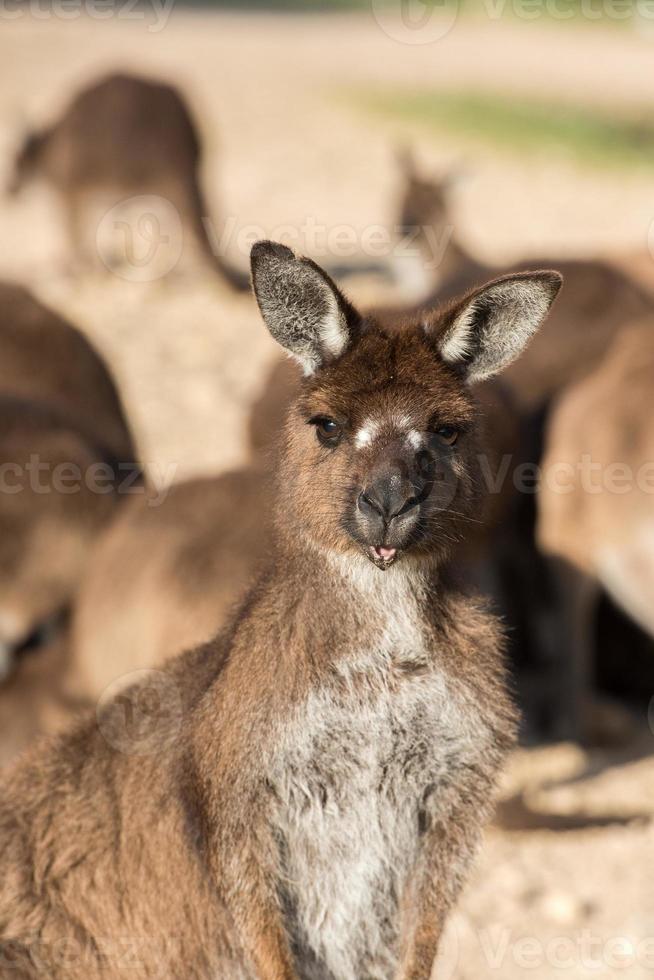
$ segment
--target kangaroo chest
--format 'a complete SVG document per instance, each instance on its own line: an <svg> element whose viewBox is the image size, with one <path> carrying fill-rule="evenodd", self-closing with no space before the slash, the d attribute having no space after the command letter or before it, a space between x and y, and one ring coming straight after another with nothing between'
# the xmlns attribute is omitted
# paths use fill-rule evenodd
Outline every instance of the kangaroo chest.
<svg viewBox="0 0 654 980"><path fill-rule="evenodd" d="M279 803L275 831L279 844L284 897L295 945L300 975L307 980L383 980L393 977L397 965L400 903L417 861L425 826L451 806L458 776L480 751L479 741L471 737L466 708L442 673L407 651L407 660L377 654L353 668L337 683L312 692L288 727L274 782Z"/></svg>

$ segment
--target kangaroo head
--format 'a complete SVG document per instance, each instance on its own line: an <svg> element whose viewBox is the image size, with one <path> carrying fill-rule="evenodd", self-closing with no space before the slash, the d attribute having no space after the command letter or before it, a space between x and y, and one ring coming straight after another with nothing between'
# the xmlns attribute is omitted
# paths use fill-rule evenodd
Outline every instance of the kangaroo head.
<svg viewBox="0 0 654 980"><path fill-rule="evenodd" d="M412 153L405 148L398 155L403 184L399 200L398 219L398 231L403 235L412 235L418 229L429 227L435 229L439 238L445 228L452 224L451 207L451 189L458 177L453 173L445 173L440 176L427 176L419 171Z"/></svg>
<svg viewBox="0 0 654 980"><path fill-rule="evenodd" d="M273 242L258 242L251 251L253 284L260 311L273 337L303 365L305 377L287 421L279 497L282 523L320 548L347 554L362 553L382 569L411 556L445 557L463 533L476 507L479 484L479 412L470 386L497 373L517 357L544 318L561 285L561 276L551 271L531 272L499 278L441 309L410 319L401 330L385 329L377 320L362 318L318 265Z"/></svg>

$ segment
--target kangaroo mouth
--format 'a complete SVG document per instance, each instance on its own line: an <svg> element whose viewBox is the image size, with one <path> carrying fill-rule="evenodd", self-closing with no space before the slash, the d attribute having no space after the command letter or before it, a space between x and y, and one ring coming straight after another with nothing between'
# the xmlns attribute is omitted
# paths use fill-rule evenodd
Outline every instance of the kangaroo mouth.
<svg viewBox="0 0 654 980"><path fill-rule="evenodd" d="M398 556L398 549L394 547L384 546L371 546L368 551L368 555L375 565L384 570L391 566Z"/></svg>

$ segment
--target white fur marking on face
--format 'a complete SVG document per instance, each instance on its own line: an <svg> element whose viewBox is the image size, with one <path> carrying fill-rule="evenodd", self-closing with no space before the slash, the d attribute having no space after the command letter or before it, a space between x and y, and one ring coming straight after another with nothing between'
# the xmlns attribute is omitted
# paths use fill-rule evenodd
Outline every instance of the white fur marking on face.
<svg viewBox="0 0 654 980"><path fill-rule="evenodd" d="M358 449L369 447L382 429L399 433L406 432L409 443L415 450L422 445L422 435L416 430L411 428L412 422L411 418L403 413L392 413L386 420L380 421L367 420L363 426L357 432L355 438L355 444Z"/></svg>
<svg viewBox="0 0 654 980"><path fill-rule="evenodd" d="M355 444L358 449L364 448L370 445L377 434L379 428L377 423L371 420L369 420L363 427L358 430L355 437Z"/></svg>
<svg viewBox="0 0 654 980"><path fill-rule="evenodd" d="M414 450L418 450L422 447L424 442L422 433L412 428L407 435L407 440L409 444Z"/></svg>

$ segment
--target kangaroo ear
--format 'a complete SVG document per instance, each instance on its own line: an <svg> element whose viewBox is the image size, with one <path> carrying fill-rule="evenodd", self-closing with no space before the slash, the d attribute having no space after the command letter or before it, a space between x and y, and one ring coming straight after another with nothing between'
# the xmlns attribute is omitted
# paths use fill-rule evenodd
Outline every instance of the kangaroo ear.
<svg viewBox="0 0 654 980"><path fill-rule="evenodd" d="M460 368L469 383L479 382L501 371L518 357L544 319L559 291L563 280L558 272L548 270L510 275L499 278L473 291L450 306L443 317L439 317L437 344L444 361ZM428 322L425 326L429 332L434 327Z"/></svg>
<svg viewBox="0 0 654 980"><path fill-rule="evenodd" d="M412 147L405 143L402 143L395 147L395 157L398 168L405 178L412 179L418 177L418 170L414 153Z"/></svg>
<svg viewBox="0 0 654 980"><path fill-rule="evenodd" d="M359 316L327 274L309 259L297 257L289 248L275 242L259 241L251 249L251 267L254 293L263 318L273 338L300 362L307 375L341 356L349 347L360 321Z"/></svg>

